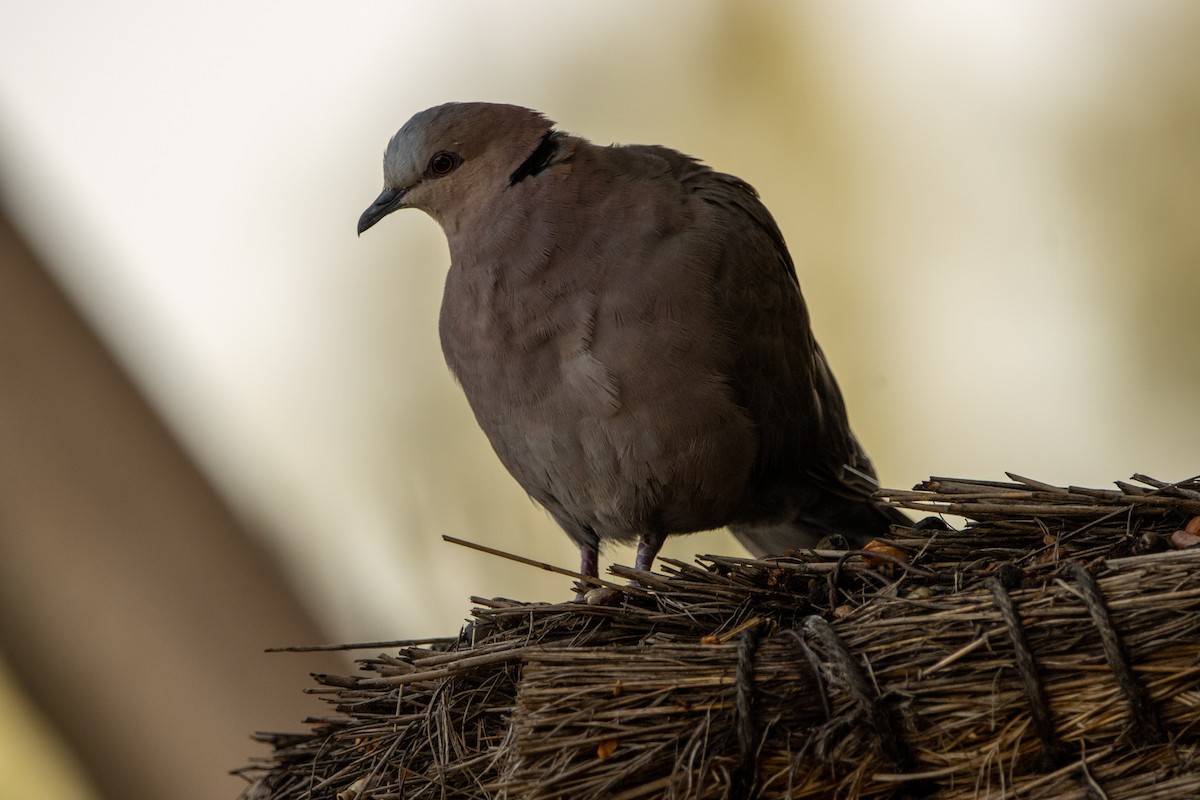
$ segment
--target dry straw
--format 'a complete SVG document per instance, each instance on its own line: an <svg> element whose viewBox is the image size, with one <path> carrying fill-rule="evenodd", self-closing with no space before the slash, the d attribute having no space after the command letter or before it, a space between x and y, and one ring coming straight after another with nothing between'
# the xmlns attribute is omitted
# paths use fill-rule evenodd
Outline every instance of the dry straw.
<svg viewBox="0 0 1200 800"><path fill-rule="evenodd" d="M1141 476L1112 490L1061 488L1010 475L1010 483L934 478L913 490L882 493L894 505L936 516L860 551L806 551L767 561L705 555L693 564L664 559L664 575L613 570L641 582L615 605L550 604L478 599L473 621L459 638L397 644L398 650L361 661L363 675L314 677L331 710L300 734L259 734L274 752L241 772L249 782L244 799L486 798L1055 798L1151 800L1200 796L1200 549L1175 549L1192 541L1178 532L1200 513L1200 479L1169 485ZM936 523L945 513L970 520L960 531Z"/></svg>

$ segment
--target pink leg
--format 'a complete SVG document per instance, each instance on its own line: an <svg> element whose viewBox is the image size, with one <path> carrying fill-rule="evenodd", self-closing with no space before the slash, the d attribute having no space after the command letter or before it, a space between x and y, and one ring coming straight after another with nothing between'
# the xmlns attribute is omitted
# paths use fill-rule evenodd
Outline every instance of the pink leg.
<svg viewBox="0 0 1200 800"><path fill-rule="evenodd" d="M585 576L594 578L598 577L598 552L597 548L584 545L580 547L580 567L579 572ZM584 602L584 597L587 591L593 587L585 583L581 583L575 597L575 602Z"/></svg>
<svg viewBox="0 0 1200 800"><path fill-rule="evenodd" d="M661 534L645 534L639 538L635 562L635 568L641 571L651 571L655 559L665 540L665 536Z"/></svg>
<svg viewBox="0 0 1200 800"><path fill-rule="evenodd" d="M598 577L598 553L597 548L585 545L580 547L580 554L581 558L580 571L583 575L594 578Z"/></svg>

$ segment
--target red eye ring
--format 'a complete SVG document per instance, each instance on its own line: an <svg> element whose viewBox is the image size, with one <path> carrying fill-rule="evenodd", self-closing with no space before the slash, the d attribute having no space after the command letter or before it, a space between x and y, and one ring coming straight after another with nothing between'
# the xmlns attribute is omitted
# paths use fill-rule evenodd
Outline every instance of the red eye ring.
<svg viewBox="0 0 1200 800"><path fill-rule="evenodd" d="M431 157L427 170L429 175L436 177L442 177L449 174L461 163L461 159L455 154L448 151L439 151Z"/></svg>

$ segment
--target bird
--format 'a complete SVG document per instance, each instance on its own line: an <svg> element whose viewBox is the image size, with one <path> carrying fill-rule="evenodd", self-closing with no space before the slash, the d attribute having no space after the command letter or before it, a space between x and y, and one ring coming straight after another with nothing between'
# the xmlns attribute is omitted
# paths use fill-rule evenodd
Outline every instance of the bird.
<svg viewBox="0 0 1200 800"><path fill-rule="evenodd" d="M441 224L451 254L438 323L444 357L498 458L529 496L543 507L580 549L580 574L597 579L601 543L637 541L634 569L649 571L667 536L727 527L756 558L814 545L823 538L840 535L859 546L908 518L871 497L877 488L874 467L850 427L843 397L813 331L792 260L779 227L751 184L673 149L655 145L601 145L560 130L543 113L517 105L454 101L418 112L390 138L383 157L384 189L358 219L359 235L399 208L419 208Z"/></svg>

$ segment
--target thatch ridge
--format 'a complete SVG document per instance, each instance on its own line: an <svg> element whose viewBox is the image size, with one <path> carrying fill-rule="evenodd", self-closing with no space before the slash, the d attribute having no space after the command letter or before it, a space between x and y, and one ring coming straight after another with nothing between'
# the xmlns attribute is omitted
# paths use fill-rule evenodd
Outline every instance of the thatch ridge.
<svg viewBox="0 0 1200 800"><path fill-rule="evenodd" d="M1151 800L1196 795L1200 777L1200 549L1172 549L1191 540L1174 534L1200 513L1200 479L1170 485L1141 476L1112 490L1059 487L1012 476L1009 482L933 478L913 490L882 493L897 506L970 519L964 530L943 530L934 523L899 529L863 551L806 551L766 560L704 555L692 563L664 559L661 573L613 572L641 583L614 607L481 599L464 634L362 659L362 676L315 676L333 710L301 734L260 734L275 751L241 772L251 781L244 798L408 798L907 797L1101 797Z"/></svg>

